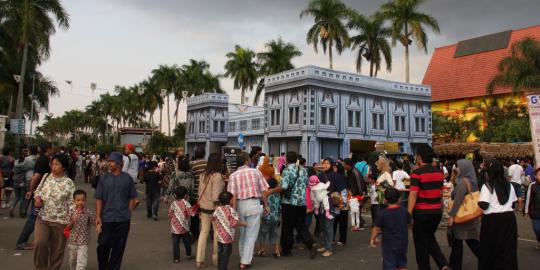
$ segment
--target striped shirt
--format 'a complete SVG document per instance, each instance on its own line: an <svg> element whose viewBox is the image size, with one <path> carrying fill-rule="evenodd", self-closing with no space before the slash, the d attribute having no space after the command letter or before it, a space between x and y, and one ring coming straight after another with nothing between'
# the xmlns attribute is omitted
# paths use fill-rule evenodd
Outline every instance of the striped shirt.
<svg viewBox="0 0 540 270"><path fill-rule="evenodd" d="M241 200L253 198L260 198L262 192L267 190L269 186L267 182L259 170L250 168L247 166L242 166L230 176L228 186L228 191L235 195L237 200Z"/></svg>
<svg viewBox="0 0 540 270"><path fill-rule="evenodd" d="M423 214L437 214L442 212L442 195L444 175L439 169L432 166L426 165L415 170L410 176L410 191L417 191L418 195L414 209L415 212Z"/></svg>
<svg viewBox="0 0 540 270"><path fill-rule="evenodd" d="M168 215L170 219L171 227L171 234L177 234L181 235L189 232L190 224L190 219L192 215L191 206L188 201L183 199L181 200L177 200L173 201L169 209Z"/></svg>
<svg viewBox="0 0 540 270"><path fill-rule="evenodd" d="M198 200L199 188L199 179L200 175L204 173L206 169L207 165L207 161L203 159L199 159L190 162L190 166L192 173L194 177L194 181L193 192L191 200L193 201L197 201Z"/></svg>

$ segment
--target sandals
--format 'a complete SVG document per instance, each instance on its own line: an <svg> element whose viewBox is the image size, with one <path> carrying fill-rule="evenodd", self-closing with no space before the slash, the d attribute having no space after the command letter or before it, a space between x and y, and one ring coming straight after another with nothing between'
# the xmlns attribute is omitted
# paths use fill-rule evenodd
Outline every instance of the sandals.
<svg viewBox="0 0 540 270"><path fill-rule="evenodd" d="M261 250L259 251L258 251L255 253L257 257L266 257L266 251L262 250Z"/></svg>
<svg viewBox="0 0 540 270"><path fill-rule="evenodd" d="M197 262L196 264L196 268L201 269L206 268L206 264L203 262Z"/></svg>
<svg viewBox="0 0 540 270"><path fill-rule="evenodd" d="M281 256L278 252L274 252L272 256L277 259L281 258Z"/></svg>

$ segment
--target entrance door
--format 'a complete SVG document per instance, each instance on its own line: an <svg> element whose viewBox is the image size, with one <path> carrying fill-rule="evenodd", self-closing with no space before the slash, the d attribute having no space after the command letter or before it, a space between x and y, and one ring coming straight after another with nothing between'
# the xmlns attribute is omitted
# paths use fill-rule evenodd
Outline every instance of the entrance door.
<svg viewBox="0 0 540 270"><path fill-rule="evenodd" d="M281 153L280 152L280 142L277 140L273 140L275 141L269 141L269 154L274 154L275 157L279 157Z"/></svg>
<svg viewBox="0 0 540 270"><path fill-rule="evenodd" d="M321 158L331 158L335 160L339 158L340 158L340 140L332 139L321 139Z"/></svg>
<svg viewBox="0 0 540 270"><path fill-rule="evenodd" d="M291 139L287 140L287 152L292 151L297 152L295 153L299 154L299 149L300 141L297 139Z"/></svg>

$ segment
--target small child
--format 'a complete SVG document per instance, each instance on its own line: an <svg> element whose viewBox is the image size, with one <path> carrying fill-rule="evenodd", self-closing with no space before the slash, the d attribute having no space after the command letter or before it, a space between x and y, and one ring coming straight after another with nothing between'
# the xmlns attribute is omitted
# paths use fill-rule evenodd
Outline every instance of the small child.
<svg viewBox="0 0 540 270"><path fill-rule="evenodd" d="M407 265L408 231L408 226L411 221L411 217L405 208L401 207L399 203L400 193L399 191L393 188L387 188L385 191L385 201L389 206L379 214L373 228L370 243L370 247L376 247L379 242L377 237L382 231L383 263L383 269L392 269L405 270Z"/></svg>
<svg viewBox="0 0 540 270"><path fill-rule="evenodd" d="M175 200L171 205L168 213L170 220L173 245L173 255L174 263L180 263L180 240L183 241L186 252L186 256L188 260L192 258L191 251L191 240L189 230L191 217L194 216L191 205L188 201L188 193L187 188L181 186L174 189Z"/></svg>
<svg viewBox="0 0 540 270"><path fill-rule="evenodd" d="M379 202L376 186L373 179L370 179L370 187L369 194L371 205L371 211L372 227L376 226L375 225L375 222L380 211L381 206Z"/></svg>
<svg viewBox="0 0 540 270"><path fill-rule="evenodd" d="M73 199L75 204L75 209L71 214L71 222L66 226L65 233L68 235L69 263L70 270L86 269L88 254L88 246L90 234L90 229L94 221L94 215L90 210L85 207L86 201L86 192L83 190L76 190L73 195ZM98 232L100 232L101 228L97 228Z"/></svg>
<svg viewBox="0 0 540 270"><path fill-rule="evenodd" d="M268 215L263 216L261 226L259 231L258 240L257 240L259 248L256 254L261 257L266 256L265 245L267 243L274 246L274 251L273 256L279 259L280 255L280 246L278 242L279 236L280 219L281 205L281 195L278 193L274 193L268 196L268 203L270 210ZM267 181L271 189L277 187L277 181L272 178Z"/></svg>
<svg viewBox="0 0 540 270"><path fill-rule="evenodd" d="M330 182L325 183L321 183L319 179L316 175L312 175L314 176L309 177L309 185L311 192L311 199L313 202L315 216L319 214L320 203L322 203L327 218L332 219L333 217L330 212L330 208L328 194L328 189Z"/></svg>
<svg viewBox="0 0 540 270"><path fill-rule="evenodd" d="M362 224L360 218L360 202L362 202L364 198L363 196L351 196L349 199L350 214L351 224L352 228L351 231L358 231L363 230Z"/></svg>
<svg viewBox="0 0 540 270"><path fill-rule="evenodd" d="M148 170L143 177L143 181L146 185L146 190L147 218L153 218L156 222L158 219L159 201L161 185L162 181L162 175L157 172L157 163L153 161L148 163Z"/></svg>
<svg viewBox="0 0 540 270"><path fill-rule="evenodd" d="M227 191L222 191L219 195L220 206L218 206L212 215L212 220L215 225L218 241L218 270L227 270L229 258L232 252L232 244L234 240L235 227L240 226L247 226L243 223L239 222L238 214L230 204L233 197L233 194Z"/></svg>

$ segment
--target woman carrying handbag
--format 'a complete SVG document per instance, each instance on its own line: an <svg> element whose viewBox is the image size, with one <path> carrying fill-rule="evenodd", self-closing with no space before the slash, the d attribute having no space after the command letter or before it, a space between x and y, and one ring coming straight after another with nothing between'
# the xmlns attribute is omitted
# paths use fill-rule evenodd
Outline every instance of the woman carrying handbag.
<svg viewBox="0 0 540 270"><path fill-rule="evenodd" d="M473 196L473 192L478 192L478 186L474 166L470 160L462 159L457 161L455 173L457 173L456 184L451 196L453 200L452 206L448 214L448 229L453 239L451 245L452 248L449 263L452 270L462 270L463 246L463 241L465 241L475 256L478 258L480 247L479 237L480 229L480 214L467 221L463 222L457 217L461 210L464 206L466 198L470 200ZM473 208L479 208L475 204Z"/></svg>
<svg viewBox="0 0 540 270"><path fill-rule="evenodd" d="M200 177L200 181L199 198L197 202L199 206L201 225L201 229L198 240L197 249L196 264L197 268L202 268L206 267L205 262L205 254L207 241L210 230L210 226L213 226L214 233L213 237L212 262L217 267L217 234L216 228L211 219L213 213L217 205L219 194L224 190L224 183L221 171L222 164L220 155L216 153L209 154L206 170Z"/></svg>

